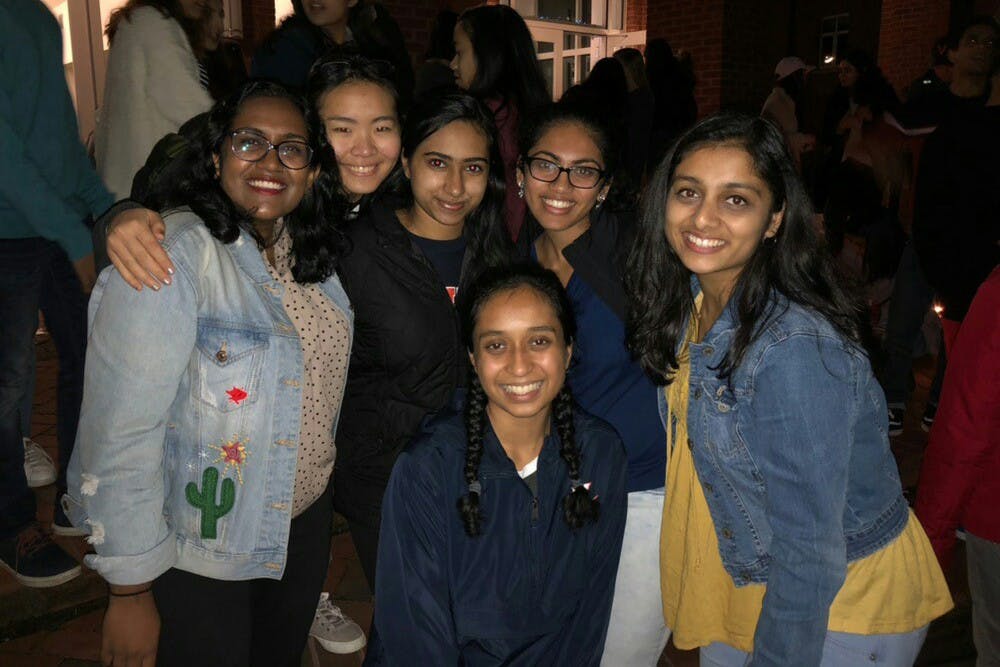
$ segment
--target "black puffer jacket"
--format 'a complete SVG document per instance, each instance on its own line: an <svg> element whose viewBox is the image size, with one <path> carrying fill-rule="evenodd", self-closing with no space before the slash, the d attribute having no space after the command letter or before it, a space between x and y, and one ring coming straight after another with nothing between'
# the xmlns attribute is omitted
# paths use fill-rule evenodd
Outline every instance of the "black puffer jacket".
<svg viewBox="0 0 1000 667"><path fill-rule="evenodd" d="M336 510L350 519L370 525L378 525L382 498L395 458L417 431L423 418L447 405L457 387L464 385L469 364L462 345L458 315L434 268L417 248L389 205L377 203L346 227L353 248L341 262L339 273L355 312L355 339L337 434L337 457L334 478Z"/></svg>

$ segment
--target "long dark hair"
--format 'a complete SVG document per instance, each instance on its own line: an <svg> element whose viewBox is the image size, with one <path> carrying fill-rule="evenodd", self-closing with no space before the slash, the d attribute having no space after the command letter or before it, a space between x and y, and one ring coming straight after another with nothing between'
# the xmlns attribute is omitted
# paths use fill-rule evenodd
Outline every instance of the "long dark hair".
<svg viewBox="0 0 1000 667"><path fill-rule="evenodd" d="M193 50L198 48L198 22L187 17L183 11L180 0L129 0L126 4L111 12L105 31L109 44L113 45L114 40L122 20L131 21L132 12L139 7L151 7L157 10L166 18L172 18L180 24L184 31Z"/></svg>
<svg viewBox="0 0 1000 667"><path fill-rule="evenodd" d="M554 273L533 263L524 263L486 270L470 288L468 297L459 309L465 342L469 352L473 352L475 325L483 308L493 297L520 289L530 289L552 307L563 330L564 342L568 347L575 340L576 325L572 307L563 287ZM573 397L565 383L552 404L552 420L560 440L560 455L567 465L571 491L563 498L563 518L571 528L576 529L598 520L600 504L580 482L581 458L575 437L573 413ZM477 376L473 371L465 410L465 421L467 436L466 456L463 474L469 491L458 499L457 507L466 533L471 537L481 535L483 519L479 504L481 489L478 473L483 454L483 440L488 424L487 397Z"/></svg>
<svg viewBox="0 0 1000 667"><path fill-rule="evenodd" d="M234 160L239 159L224 150L225 141L233 129L233 123L243 106L249 101L260 98L274 98L288 100L307 120L309 145L316 146L317 125L309 120L308 109L303 99L279 84L265 81L251 81L246 83L233 95L215 105L186 153L179 158L185 161L184 167L176 171L178 178L157 180L146 202L153 210L164 210L187 206L200 217L214 238L226 244L236 241L242 231L252 236L260 245L264 243L252 225L252 211L239 210L223 189L217 174L216 160ZM327 223L325 198L314 187L307 190L297 208L283 218L292 242L292 273L297 283L322 282L332 275L345 248L345 240L339 229Z"/></svg>
<svg viewBox="0 0 1000 667"><path fill-rule="evenodd" d="M375 192L362 196L359 201L352 201L349 193L344 191L336 158L319 118L319 109L324 96L341 85L354 82L365 82L377 85L389 93L394 102L394 109L399 117L401 127L403 121L399 107L399 94L393 79L393 68L388 62L373 60L348 50L334 52L318 60L311 69L308 80L308 97L312 116L320 129L318 157L321 170L317 180L317 185L328 199L334 202L336 209L331 220L341 220L348 217L348 212L357 205L360 212L364 212L372 202L386 195L397 197L406 190L406 180L399 161Z"/></svg>
<svg viewBox="0 0 1000 667"><path fill-rule="evenodd" d="M736 146L748 152L758 176L767 183L772 196L772 214L784 210L782 223L773 239L761 243L740 274L733 295L739 325L731 346L718 370L720 378L729 378L741 362L746 351L767 324L782 313L775 293L821 314L843 337L861 347L858 319L861 306L838 282L832 261L813 229L811 204L779 131L769 122L758 117L734 113L724 113L704 119L683 135L664 159L650 181L642 209L639 234L627 264L626 281L629 303L627 321L628 345L657 384L667 384L678 365L676 353L695 305L690 285L691 274L668 244L664 231L665 210L676 168L685 158L698 149L716 146Z"/></svg>
<svg viewBox="0 0 1000 667"><path fill-rule="evenodd" d="M492 115L486 107L475 98L465 93L449 93L438 95L429 95L419 100L410 113L403 131L402 154L409 159L415 154L420 144L432 135L453 122L464 122L472 125L486 137L489 154L489 168L487 188L482 201L467 217L462 230L467 243L466 257L459 294L486 268L508 264L511 260L513 252L502 218L505 188L503 163L499 152L497 131Z"/></svg>
<svg viewBox="0 0 1000 667"><path fill-rule="evenodd" d="M504 103L513 104L521 118L529 117L538 108L550 101L550 96L537 59L533 39L525 22L515 10L503 5L490 5L469 8L460 15L459 22L470 38L478 69L468 92L481 99L498 98Z"/></svg>

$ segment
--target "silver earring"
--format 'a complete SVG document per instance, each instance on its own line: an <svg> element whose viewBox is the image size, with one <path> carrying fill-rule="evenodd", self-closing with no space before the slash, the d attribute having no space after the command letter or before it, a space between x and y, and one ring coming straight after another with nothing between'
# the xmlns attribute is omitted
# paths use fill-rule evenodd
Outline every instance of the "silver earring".
<svg viewBox="0 0 1000 667"><path fill-rule="evenodd" d="M523 199L525 195L524 185L523 182L519 184L518 189L517 196L521 199Z"/></svg>
<svg viewBox="0 0 1000 667"><path fill-rule="evenodd" d="M595 208L600 208L603 203L604 203L606 199L606 195L602 194L600 194L597 198L596 205L595 203Z"/></svg>

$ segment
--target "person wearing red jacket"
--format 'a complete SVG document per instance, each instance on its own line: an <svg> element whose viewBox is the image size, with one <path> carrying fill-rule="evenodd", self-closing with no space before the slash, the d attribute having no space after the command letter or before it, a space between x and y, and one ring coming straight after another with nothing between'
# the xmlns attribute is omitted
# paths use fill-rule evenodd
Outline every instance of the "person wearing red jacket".
<svg viewBox="0 0 1000 667"><path fill-rule="evenodd" d="M955 530L961 524L967 531L966 545L972 608L974 639L979 656L978 665L995 665L1000 652L1000 514L995 510L1000 503L1000 269L998 265L979 289L957 335L947 369L940 403L921 471L916 510L944 570L950 564L956 539Z"/></svg>

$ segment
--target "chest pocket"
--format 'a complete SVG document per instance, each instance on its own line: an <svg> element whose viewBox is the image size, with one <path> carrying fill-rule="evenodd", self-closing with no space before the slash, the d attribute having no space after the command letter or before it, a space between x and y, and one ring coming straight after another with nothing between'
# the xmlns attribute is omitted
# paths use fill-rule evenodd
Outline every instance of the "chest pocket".
<svg viewBox="0 0 1000 667"><path fill-rule="evenodd" d="M199 324L197 335L198 363L198 376L195 382L197 399L221 412L232 412L257 401L264 355L268 345L267 335L263 333L212 325Z"/></svg>

